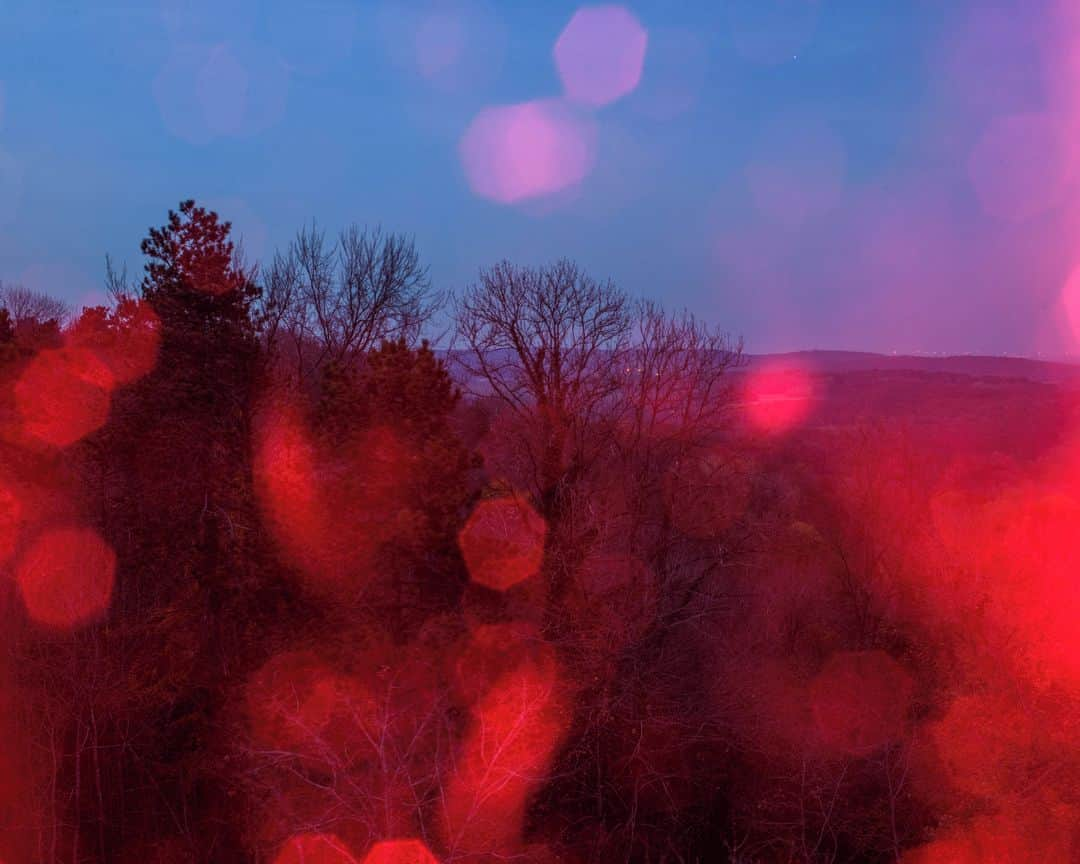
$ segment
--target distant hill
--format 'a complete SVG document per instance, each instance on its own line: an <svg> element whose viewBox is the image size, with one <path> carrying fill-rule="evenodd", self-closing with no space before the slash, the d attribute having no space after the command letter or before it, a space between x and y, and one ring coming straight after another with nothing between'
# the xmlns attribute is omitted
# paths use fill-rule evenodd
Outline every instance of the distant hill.
<svg viewBox="0 0 1080 864"><path fill-rule="evenodd" d="M966 355L940 356L886 355L867 352L816 350L773 354L747 355L746 369L751 370L765 366L798 368L811 373L826 374L872 371L916 371L981 377L1016 378L1045 383L1066 384L1080 384L1080 365L1016 357Z"/></svg>
<svg viewBox="0 0 1080 864"><path fill-rule="evenodd" d="M777 444L817 442L826 449L834 446L833 434L875 423L906 430L906 434L932 442L928 447L947 459L958 453L1000 453L1018 459L1033 459L1061 444L1080 426L1080 365L1016 357L980 356L911 356L824 350L745 356L745 364L734 371L732 401L738 428L758 434L748 410L752 404L805 403L795 410L791 428L781 434L767 434L763 440ZM747 374L766 368L810 373L777 376L762 387L754 386L745 392L739 385ZM463 373L460 354L443 354L472 394L485 395L491 391L482 382ZM505 361L509 356L491 355L490 362Z"/></svg>
<svg viewBox="0 0 1080 864"><path fill-rule="evenodd" d="M1019 357L974 355L930 356L908 355L890 355L867 352L835 350L809 350L794 352L744 355L745 363L735 373L750 371L764 367L798 369L812 374L829 375L875 372L911 372L966 376L972 378L992 378L1025 380L1040 383L1080 387L1080 364ZM468 352L439 350L455 375L469 384L471 389L486 390L481 382L470 379L460 365ZM510 360L509 352L495 352L492 357L501 360Z"/></svg>

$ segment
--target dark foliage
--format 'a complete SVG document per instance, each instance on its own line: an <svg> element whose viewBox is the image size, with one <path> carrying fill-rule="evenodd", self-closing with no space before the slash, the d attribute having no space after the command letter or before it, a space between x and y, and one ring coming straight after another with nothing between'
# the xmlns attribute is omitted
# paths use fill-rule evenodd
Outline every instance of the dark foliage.
<svg viewBox="0 0 1080 864"><path fill-rule="evenodd" d="M0 656L0 856L6 862L482 862L874 862L1075 861L1080 795L1078 656L1075 647L1076 414L1069 384L896 368L787 370L761 389L737 342L688 315L637 302L565 261L535 270L497 264L456 301L457 349L444 356L418 335L438 304L411 239L352 230L330 251L316 231L304 232L263 281L238 259L227 221L187 200L142 242L146 271L137 295L110 267L112 302L65 321L48 298L15 293L22 312L0 307L0 594L6 649Z"/></svg>

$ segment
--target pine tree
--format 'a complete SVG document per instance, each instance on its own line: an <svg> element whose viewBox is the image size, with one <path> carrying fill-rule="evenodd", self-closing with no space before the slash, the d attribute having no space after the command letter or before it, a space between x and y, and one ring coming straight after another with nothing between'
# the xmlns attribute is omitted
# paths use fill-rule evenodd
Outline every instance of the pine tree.
<svg viewBox="0 0 1080 864"><path fill-rule="evenodd" d="M251 419L258 383L260 353L250 310L258 292L249 273L237 263L228 222L186 200L161 228L152 228L141 247L147 258L141 290L142 305L151 307L159 342L152 372L114 395L112 419L105 431L110 474L121 478L107 532L118 557L114 628L129 681L116 716L130 729L140 730L138 742L116 752L125 762L121 775L146 777L145 786L157 791L140 801L148 836L168 834L172 826L171 801L189 801L185 846L206 850L191 860L235 860L240 855L235 825L223 816L227 800L218 751L220 715L231 691L250 665L263 661L262 627L268 616L259 612L274 574L264 566L251 484ZM140 307L123 300L113 316L91 312L78 332L90 347L107 351L114 331L123 332ZM163 645L170 659L162 663Z"/></svg>
<svg viewBox="0 0 1080 864"><path fill-rule="evenodd" d="M414 349L401 339L387 342L367 354L358 370L332 366L325 371L315 418L323 452L349 452L357 463L352 476L362 477L367 489L392 489L386 499L397 509L396 526L379 552L379 583L370 587L365 602L382 610L382 618L397 639L408 636L430 614L456 605L467 577L455 540L476 490L469 474L479 467L478 456L463 444L454 426L454 415L461 396L444 365L426 342ZM394 441L388 453L369 442ZM379 496L359 495L358 508ZM352 445L359 440L366 443L359 450Z"/></svg>

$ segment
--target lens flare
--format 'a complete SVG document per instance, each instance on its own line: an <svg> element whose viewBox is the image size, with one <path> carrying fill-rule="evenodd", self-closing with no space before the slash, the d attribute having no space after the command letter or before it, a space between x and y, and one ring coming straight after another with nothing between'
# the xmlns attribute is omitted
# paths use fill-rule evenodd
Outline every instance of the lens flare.
<svg viewBox="0 0 1080 864"><path fill-rule="evenodd" d="M221 137L239 137L257 134L273 126L284 115L288 86L288 71L278 55L270 47L248 40L236 42L182 43L175 45L152 83L152 91L165 127L172 135L197 145L203 145Z"/></svg>
<svg viewBox="0 0 1080 864"><path fill-rule="evenodd" d="M103 364L117 385L128 384L148 375L156 365L161 339L161 322L150 304L144 301L125 298L111 312L103 307L86 308L67 333L67 345L76 350L89 352Z"/></svg>
<svg viewBox="0 0 1080 864"><path fill-rule="evenodd" d="M1061 296L1061 302L1073 341L1073 347L1080 347L1080 266L1072 272L1066 283Z"/></svg>
<svg viewBox="0 0 1080 864"><path fill-rule="evenodd" d="M742 390L742 402L746 419L752 428L767 434L779 434L789 431L803 423L810 414L815 396L816 383L808 372L796 366L770 364L759 369L747 371Z"/></svg>
<svg viewBox="0 0 1080 864"><path fill-rule="evenodd" d="M256 490L276 541L314 593L343 600L355 599L372 578L379 550L390 543L410 544L422 521L423 516L411 508L409 494L415 479L415 462L403 438L386 427L359 428L338 448L321 447L311 434L299 405L281 403L265 409L257 424L255 455Z"/></svg>
<svg viewBox="0 0 1080 864"><path fill-rule="evenodd" d="M1076 158L1066 130L1058 118L1043 114L1021 114L994 119L972 152L968 165L969 176L979 200L986 213L998 219L1012 223L1024 222L1052 209L1064 201L1076 172Z"/></svg>
<svg viewBox="0 0 1080 864"><path fill-rule="evenodd" d="M16 578L27 613L37 623L56 630L68 630L91 622L103 616L110 604L115 580L116 556L112 549L91 529L74 527L52 530L41 534L19 560L16 570Z"/></svg>
<svg viewBox="0 0 1080 864"><path fill-rule="evenodd" d="M438 859L434 856L423 842L417 839L382 840L374 845L363 859L362 864L439 864Z"/></svg>
<svg viewBox="0 0 1080 864"><path fill-rule="evenodd" d="M343 841L334 834L316 833L306 833L296 835L289 839L274 860L274 864L360 864Z"/></svg>
<svg viewBox="0 0 1080 864"><path fill-rule="evenodd" d="M460 141L459 152L469 185L475 195L503 204L512 204L543 197L577 186L587 177L594 163L595 132L588 119L576 115L558 101L535 101L487 108L475 117Z"/></svg>
<svg viewBox="0 0 1080 864"><path fill-rule="evenodd" d="M110 392L115 383L115 377L108 367L90 351L78 348L44 350L29 362L15 386L16 409L26 435L43 443L60 448L67 447L100 429L107 421L110 409Z"/></svg>
<svg viewBox="0 0 1080 864"><path fill-rule="evenodd" d="M248 685L246 693L249 720L255 740L262 746L279 749L302 747L314 740L330 722L338 697L337 680L313 654L302 652L290 652L273 658L257 671Z"/></svg>
<svg viewBox="0 0 1080 864"><path fill-rule="evenodd" d="M570 101L594 107L607 105L634 91L641 80L648 41L647 31L629 10L619 5L585 6L576 12L558 38L553 51L555 62L567 97Z"/></svg>
<svg viewBox="0 0 1080 864"><path fill-rule="evenodd" d="M515 495L483 501L476 506L459 536L459 544L472 580L493 589L504 591L538 573L541 565L547 528L543 519L523 497Z"/></svg>
<svg viewBox="0 0 1080 864"><path fill-rule="evenodd" d="M563 684L559 679L554 658L547 653L525 661L498 680L474 708L469 729L462 746L455 773L444 796L443 829L451 860L459 856L512 856L521 845L527 799L539 782L563 735L567 719Z"/></svg>
<svg viewBox="0 0 1080 864"><path fill-rule="evenodd" d="M473 628L466 643L456 653L450 671L450 679L456 698L465 705L472 705L489 692L496 682L521 663L541 645L539 634L533 626L516 622L501 622L493 624L481 624Z"/></svg>
<svg viewBox="0 0 1080 864"><path fill-rule="evenodd" d="M852 754L867 753L903 735L914 686L911 676L886 653L879 651L841 652L830 658L809 687L813 715L820 740L828 747Z"/></svg>
<svg viewBox="0 0 1080 864"><path fill-rule="evenodd" d="M14 552L18 543L23 513L22 502L13 490L0 480L0 564L4 563Z"/></svg>

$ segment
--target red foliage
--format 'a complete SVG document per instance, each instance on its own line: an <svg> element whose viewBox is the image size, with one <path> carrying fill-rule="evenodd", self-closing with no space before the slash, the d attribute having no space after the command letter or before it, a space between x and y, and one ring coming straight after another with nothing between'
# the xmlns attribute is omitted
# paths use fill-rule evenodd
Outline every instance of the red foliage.
<svg viewBox="0 0 1080 864"><path fill-rule="evenodd" d="M592 555L582 563L576 587L567 604L567 613L574 618L576 630L590 643L586 661L590 661L590 671L596 674L598 664L610 664L628 641L639 636L655 618L659 591L653 571L642 560L626 555Z"/></svg>
<svg viewBox="0 0 1080 864"><path fill-rule="evenodd" d="M231 223L219 220L218 214L196 205L192 199L181 203L179 212L169 210L168 225L151 230L140 248L151 260L147 267L148 279L143 288L148 284L157 288L173 280L179 280L185 288L211 296L222 296L241 291L247 282L247 276L234 262L234 245L230 237Z"/></svg>

